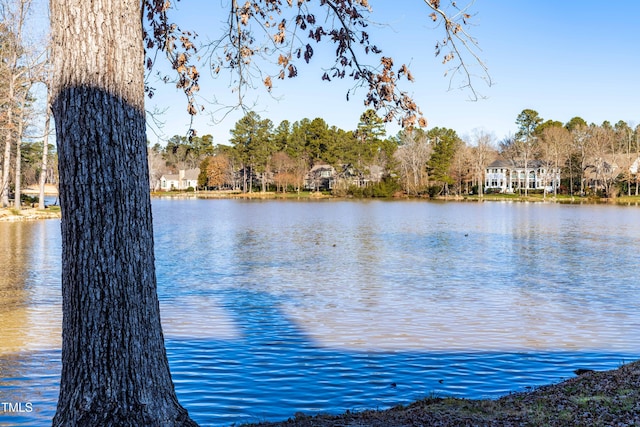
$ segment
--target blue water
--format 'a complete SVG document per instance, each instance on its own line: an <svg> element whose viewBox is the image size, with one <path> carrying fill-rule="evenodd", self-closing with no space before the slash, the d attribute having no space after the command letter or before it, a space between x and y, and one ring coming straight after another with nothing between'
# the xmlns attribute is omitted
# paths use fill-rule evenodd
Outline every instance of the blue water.
<svg viewBox="0 0 640 427"><path fill-rule="evenodd" d="M323 201L314 202L195 200L153 200L159 289L167 349L178 396L193 418L204 426L290 418L297 412L313 413L388 407L428 396L495 397L572 377L575 368L610 369L640 357L640 298L636 283L640 238L640 211L634 207L538 204ZM32 413L0 413L0 425L43 425L54 415L59 366L59 222L49 221L31 225L0 225L0 238L10 236L19 248L13 268L21 279L19 286L7 279L0 281L0 298L13 301L11 317L0 310L0 328L14 345L0 344L0 401L32 402Z"/></svg>

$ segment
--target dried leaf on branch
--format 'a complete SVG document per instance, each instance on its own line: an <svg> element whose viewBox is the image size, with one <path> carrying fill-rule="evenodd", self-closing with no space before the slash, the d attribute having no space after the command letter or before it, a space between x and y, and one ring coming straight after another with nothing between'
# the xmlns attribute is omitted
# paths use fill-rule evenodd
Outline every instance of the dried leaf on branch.
<svg viewBox="0 0 640 427"><path fill-rule="evenodd" d="M415 77L405 64L394 72L392 58L382 54L382 50L371 42L368 30L370 22L369 13L375 13L367 0L320 0L316 6L307 0L248 0L243 3L232 0L224 36L206 47L209 67L215 75L225 68L236 74L237 93L242 93L244 86L254 87L263 86L270 92L273 88L272 79L295 78L298 74L297 61L312 62L316 54L312 43L334 45L334 63L320 65L323 71L320 77L324 80L349 77L354 80L354 89L361 87L365 88L364 104L377 110L386 121L395 121L404 126L419 126L427 123L418 106L407 93L399 89L400 80L415 81ZM195 96L199 88L199 73L196 67L196 34L182 30L168 19L169 3L162 0L142 0L149 29L145 36L147 51L159 49L169 57L178 76L176 80L187 96L190 114L195 114ZM430 0L424 3L432 10L428 17L434 22L439 22L445 37L435 45L435 55L442 55L442 63L450 66L447 72L452 78L461 76L461 87L469 88L474 98L478 97L472 84L472 71L465 58L471 57L472 62L480 65L485 80L490 84L487 70L477 54L477 42L466 32L472 18L469 8L473 1L461 8L453 1ZM147 67L151 67L154 60L148 59ZM377 59L366 60L369 55ZM264 32L267 37L257 37Z"/></svg>

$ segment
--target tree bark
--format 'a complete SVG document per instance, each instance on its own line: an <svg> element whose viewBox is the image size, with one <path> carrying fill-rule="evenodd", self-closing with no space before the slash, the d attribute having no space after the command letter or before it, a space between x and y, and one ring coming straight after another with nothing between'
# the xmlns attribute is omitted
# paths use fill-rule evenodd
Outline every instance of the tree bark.
<svg viewBox="0 0 640 427"><path fill-rule="evenodd" d="M148 180L144 106L144 54L142 42L141 5L139 0L50 0L53 43L54 80L52 86L52 112L55 120L59 159L60 199L62 214L62 285L63 311L62 372L57 410L53 426L159 426L196 425L177 401L169 369L161 327L155 275L151 207Z"/></svg>
<svg viewBox="0 0 640 427"><path fill-rule="evenodd" d="M21 211L21 164L22 160L21 155L21 148L22 136L24 124L24 118L22 113L20 113L17 121L16 142L16 152L14 186L14 207L17 211ZM20 108L24 108L24 104L23 102Z"/></svg>
<svg viewBox="0 0 640 427"><path fill-rule="evenodd" d="M14 92L14 80L13 76L10 76L7 98L8 102L6 126L5 141L5 150L3 160L4 161L2 182L0 188L2 207L9 207L9 191L11 150L11 143L13 139L13 114Z"/></svg>
<svg viewBox="0 0 640 427"><path fill-rule="evenodd" d="M45 201L45 189L48 170L48 151L50 127L51 112L49 106L51 102L50 97L50 90L48 90L47 101L46 115L44 127L43 146L41 169L39 180L39 197L38 208L42 210L46 208Z"/></svg>

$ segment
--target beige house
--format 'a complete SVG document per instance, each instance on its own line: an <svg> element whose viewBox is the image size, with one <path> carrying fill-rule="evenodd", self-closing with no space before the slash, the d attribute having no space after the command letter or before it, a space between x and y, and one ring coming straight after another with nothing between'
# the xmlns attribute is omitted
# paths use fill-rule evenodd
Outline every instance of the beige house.
<svg viewBox="0 0 640 427"><path fill-rule="evenodd" d="M163 175L160 179L160 190L164 191L181 190L185 190L191 187L196 189L198 185L198 177L200 173L200 168L195 168L196 169L179 170L178 174L169 174Z"/></svg>

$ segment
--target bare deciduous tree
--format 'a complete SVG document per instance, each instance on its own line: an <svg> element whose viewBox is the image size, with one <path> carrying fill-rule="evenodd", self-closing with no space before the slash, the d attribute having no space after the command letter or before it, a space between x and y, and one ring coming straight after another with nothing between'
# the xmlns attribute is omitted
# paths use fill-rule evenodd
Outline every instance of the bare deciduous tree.
<svg viewBox="0 0 640 427"><path fill-rule="evenodd" d="M560 171L565 162L568 158L570 150L571 135L567 129L563 127L552 126L544 129L539 141L539 146L540 158L545 163L546 171L553 170L552 176L554 176L556 171ZM553 185L555 197L557 194L557 186ZM543 176L549 178L549 172ZM546 194L547 183L545 183L545 196Z"/></svg>
<svg viewBox="0 0 640 427"><path fill-rule="evenodd" d="M584 125L579 125L572 129L570 132L572 136L572 148L573 154L577 157L579 170L580 170L580 196L585 194L586 177L588 162L593 150L590 130L588 126Z"/></svg>
<svg viewBox="0 0 640 427"><path fill-rule="evenodd" d="M400 173L404 183L404 189L409 194L416 195L427 183L427 177L426 164L430 157L432 152L432 147L429 143L427 135L420 130L403 130L400 135L400 144L394 155L399 165Z"/></svg>
<svg viewBox="0 0 640 427"><path fill-rule="evenodd" d="M19 113L20 101L24 92L22 87L30 70L21 60L25 52L23 44L23 32L30 5L30 0L18 0L14 1L3 1L0 8L2 16L2 24L0 24L0 40L2 44L0 51L3 57L1 64L2 69L0 75L3 81L3 96L0 101L6 113L4 119L4 130L5 140L2 177L0 184L0 198L3 207L7 207L9 203L9 187L11 167L11 149L19 140L18 130L19 124L16 114Z"/></svg>
<svg viewBox="0 0 640 427"><path fill-rule="evenodd" d="M470 194L470 184L476 174L473 165L472 148L465 143L456 152L454 156L452 168L452 175L456 182L455 192L458 194Z"/></svg>
<svg viewBox="0 0 640 427"><path fill-rule="evenodd" d="M476 132L473 138L474 142L471 151L471 158L477 178L478 192L479 196L483 197L484 193L483 186L484 184L483 179L485 170L491 157L495 154L495 150L493 147L493 136L486 132L480 130Z"/></svg>
<svg viewBox="0 0 640 427"><path fill-rule="evenodd" d="M622 158L618 143L613 128L606 126L590 126L591 156L591 160L587 169L593 173L593 185L595 190L602 190L605 197L613 197L617 196L614 186L617 176L622 172L618 163Z"/></svg>

